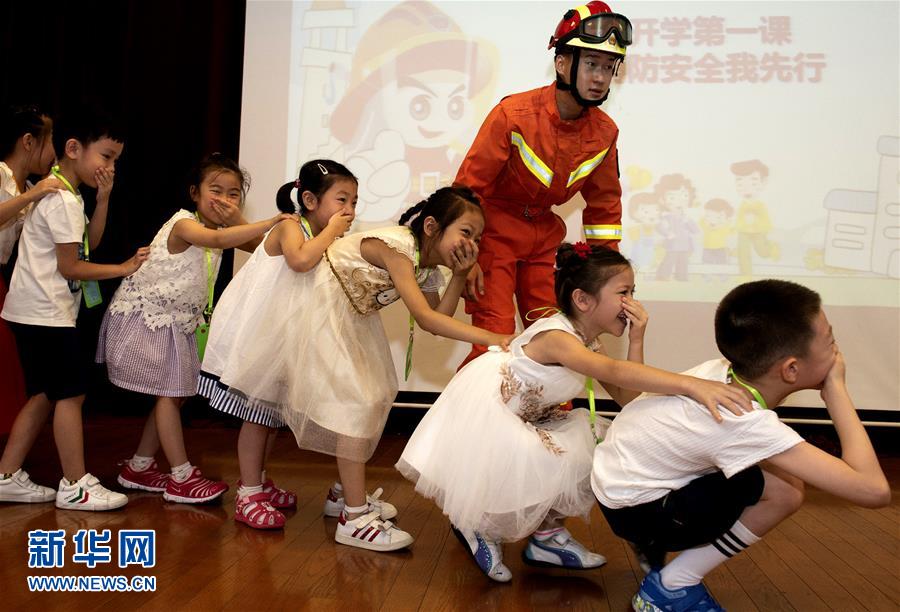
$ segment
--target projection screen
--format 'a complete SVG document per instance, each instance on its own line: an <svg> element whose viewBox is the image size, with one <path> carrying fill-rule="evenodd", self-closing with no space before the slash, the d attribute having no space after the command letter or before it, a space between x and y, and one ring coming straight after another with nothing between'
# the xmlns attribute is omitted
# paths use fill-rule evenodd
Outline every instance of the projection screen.
<svg viewBox="0 0 900 612"><path fill-rule="evenodd" d="M717 301L733 286L751 279L783 277L819 291L848 364L848 383L860 409L900 410L900 134L898 2L811 2L611 2L614 9L632 19L635 41L602 109L618 124L624 234L620 249L636 264L637 292L650 314L645 356L648 363L678 372L717 355L711 324ZM319 156L345 162L361 180L354 232L394 223L402 212L441 185L450 184L484 116L503 96L548 84L555 78L547 39L571 2L290 2L250 0L247 9L240 159L254 177L246 215L253 220L273 214L276 188L294 179L301 163ZM468 351L467 345L416 333L413 371L402 390L440 391ZM689 192L690 251L686 277L667 276L659 270L668 247L657 231L667 190ZM382 311L401 381L407 337L407 312L400 302ZM556 210L568 225L568 240L581 240L581 200L577 197ZM794 394L790 406L822 407L817 392ZM612 355L625 355L625 344L617 338L604 339ZM461 304L456 317L468 321Z"/></svg>

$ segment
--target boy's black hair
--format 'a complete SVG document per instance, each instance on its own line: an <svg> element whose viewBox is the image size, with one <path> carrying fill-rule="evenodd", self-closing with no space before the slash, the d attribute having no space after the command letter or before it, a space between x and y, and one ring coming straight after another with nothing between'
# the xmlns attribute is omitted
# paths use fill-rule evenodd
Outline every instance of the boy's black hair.
<svg viewBox="0 0 900 612"><path fill-rule="evenodd" d="M558 308L566 315L571 317L574 313L571 296L576 288L594 296L611 278L630 267L629 261L617 251L603 246L592 246L582 243L577 246L564 242L559 248L556 255L555 292Z"/></svg>
<svg viewBox="0 0 900 612"><path fill-rule="evenodd" d="M108 138L119 143L125 143L125 130L119 121L111 115L97 108L86 106L70 108L60 116L54 124L52 138L57 157L61 159L65 156L65 143L71 139L77 140L86 148L92 143L104 138Z"/></svg>
<svg viewBox="0 0 900 612"><path fill-rule="evenodd" d="M722 300L717 308L715 316L715 333L716 343L723 356L730 361L735 372L751 380L763 375L780 360L790 356L803 357L807 354L814 335L813 323L821 308L821 298L818 293L801 285L787 281L769 279L742 284L730 291Z"/></svg>

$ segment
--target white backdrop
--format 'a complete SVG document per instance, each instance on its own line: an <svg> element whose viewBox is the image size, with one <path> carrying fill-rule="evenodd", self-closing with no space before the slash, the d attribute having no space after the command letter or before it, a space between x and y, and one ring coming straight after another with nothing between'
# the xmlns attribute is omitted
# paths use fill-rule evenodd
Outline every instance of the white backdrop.
<svg viewBox="0 0 900 612"><path fill-rule="evenodd" d="M635 27L635 41L608 101L601 107L619 124L625 234L622 251L639 261L638 296L650 311L647 362L680 371L716 355L712 332L714 305L730 288L745 280L769 277L792 279L819 291L849 364L850 386L860 408L900 410L900 172L900 53L897 2L616 2L612 8L629 16ZM240 161L254 176L247 217L260 219L273 213L275 191L308 159L325 156L346 163L360 177L360 203L354 231L394 222L401 212L440 185L449 184L484 116L503 95L547 84L553 79L552 56L545 43L569 2L286 2L248 1ZM668 247L657 231L661 202L672 189L689 193L688 224L694 231L687 280L659 279L656 270ZM417 332L413 373L403 390L440 391L468 350L464 345ZM406 311L400 303L382 312L400 371L406 342ZM764 217L770 217L761 240L770 246L740 257L741 232ZM577 198L559 209L569 228L569 240L580 240L580 202ZM745 161L767 175L749 191L731 167ZM718 238L726 248L723 264L704 261L704 240L710 248ZM807 392L793 396L792 405L821 406L817 393ZM741 213L744 199L754 200L756 218ZM713 198L727 201L724 213L706 207ZM637 238L642 228L650 246L639 255ZM610 340L612 353L625 351L619 340Z"/></svg>

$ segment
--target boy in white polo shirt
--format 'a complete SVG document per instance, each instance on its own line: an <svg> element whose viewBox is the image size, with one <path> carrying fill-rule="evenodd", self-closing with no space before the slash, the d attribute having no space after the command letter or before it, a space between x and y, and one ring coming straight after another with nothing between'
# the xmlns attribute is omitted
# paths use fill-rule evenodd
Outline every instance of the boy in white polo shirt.
<svg viewBox="0 0 900 612"><path fill-rule="evenodd" d="M81 412L88 370L82 355L76 321L84 287L85 302L91 307L99 302L98 280L126 276L135 272L148 255L148 248L139 249L135 256L116 266L88 262L88 254L99 244L105 225L109 195L112 188L115 162L124 148L121 135L107 118L89 111L82 111L57 121L52 138L60 162L51 171L67 188L41 198L28 213L19 244L18 258L2 313L14 333L24 373L28 400L16 418L0 462L0 501L45 502L55 499L57 508L102 511L126 505L127 496L107 490L85 469ZM64 475L57 491L33 483L21 467L51 410L55 410L52 429ZM83 183L98 189L97 202L90 224L86 223L83 201L77 188Z"/></svg>
<svg viewBox="0 0 900 612"><path fill-rule="evenodd" d="M686 374L743 386L754 396L754 410L740 417L724 412L722 425L710 420L702 406L682 396L643 395L622 410L595 451L591 484L609 525L616 534L632 543L648 573L631 603L635 610L699 611L722 610L700 582L709 571L758 540L802 505L805 482L865 507L880 507L890 503L890 489L845 385L845 366L816 292L787 281L763 280L738 286L721 301L715 316L716 343L724 358L703 363ZM778 406L789 394L802 389L820 389L842 445L842 457L836 458L807 443L768 408ZM684 552L663 567L666 551Z"/></svg>

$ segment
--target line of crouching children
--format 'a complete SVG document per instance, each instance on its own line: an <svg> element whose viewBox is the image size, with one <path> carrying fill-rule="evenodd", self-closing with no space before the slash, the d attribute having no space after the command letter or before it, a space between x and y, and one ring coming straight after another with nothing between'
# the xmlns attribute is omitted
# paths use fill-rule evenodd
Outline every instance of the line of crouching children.
<svg viewBox="0 0 900 612"><path fill-rule="evenodd" d="M720 610L701 580L714 567L754 543L800 506L805 482L866 507L888 504L891 491L846 389L844 363L816 292L786 281L756 281L736 287L720 302L714 323L720 358L678 375L642 364L648 314L634 296L634 270L618 252L581 243L560 247L556 263L556 306L515 339L474 327L453 318L486 221L477 196L464 186L443 187L402 215L399 225L344 236L354 219L358 181L345 166L330 160L311 160L277 194L278 215L250 224L240 212L250 178L233 160L214 154L198 164L189 185L190 204L167 220L149 245L120 265L92 263L89 253L101 243L122 135L107 118L86 112L53 123L36 109L17 109L4 118L0 180L0 256L20 233L18 262L0 315L16 340L27 395L0 460L0 501L54 502L63 509L104 510L125 506L128 497L103 487L84 467L81 415L87 376L76 319L81 300L93 307L99 299L96 280L124 277L104 316L96 353L114 385L157 398L134 453L117 478L124 488L160 492L171 503L201 503L219 499L229 486L206 477L188 458L179 416L182 403L198 391L214 408L241 419L235 520L257 529L281 529L297 495L277 486L264 469L279 427L289 426L300 447L334 456L339 477L324 499L324 515L337 517L336 542L381 552L406 548L414 538L393 522L399 510L366 487L366 465L379 441L399 384L378 310L401 299L420 328L440 336L495 348L459 370L415 431L396 468L442 508L465 549L487 577L504 583L513 577L503 560L503 543L528 538L522 557L528 565L574 569L600 568L606 559L575 540L562 523L566 516L587 516L596 501L614 532L629 542L647 573L632 603L639 610ZM842 458L831 457L805 442L771 411L795 390L819 388L842 442ZM56 490L33 483L21 466L51 411L63 476ZM623 408L612 424L581 409L561 410L559 405L580 394L586 380L596 379ZM238 247L253 254L227 287L207 327L222 249ZM626 359L611 358L599 339L603 333L629 338ZM97 189L97 205L88 223L79 190L82 183ZM162 473L154 458L161 448L172 471ZM27 175L47 176L29 189ZM666 564L666 552L685 551Z"/></svg>

